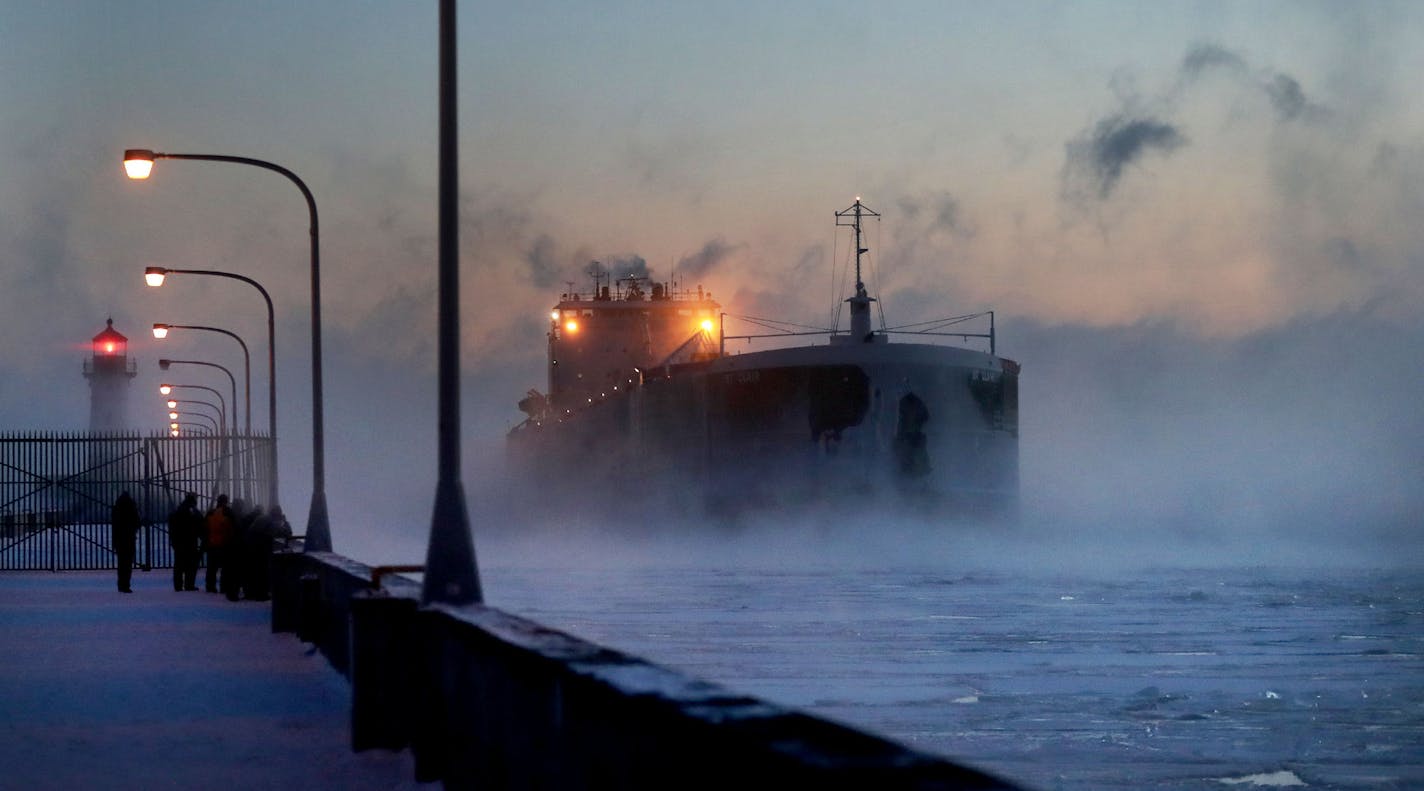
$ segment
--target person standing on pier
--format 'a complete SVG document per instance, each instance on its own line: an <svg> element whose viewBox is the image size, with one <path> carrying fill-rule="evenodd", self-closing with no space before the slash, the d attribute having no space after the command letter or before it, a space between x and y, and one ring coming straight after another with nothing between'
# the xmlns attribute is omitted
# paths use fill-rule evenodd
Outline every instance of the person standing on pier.
<svg viewBox="0 0 1424 791"><path fill-rule="evenodd" d="M111 509L111 536L118 565L117 582L119 593L132 593L131 584L132 569L136 551L136 536L142 521L136 503L125 489L118 497Z"/></svg>
<svg viewBox="0 0 1424 791"><path fill-rule="evenodd" d="M197 495L189 491L181 503L168 517L169 541L174 553L173 580L174 591L197 591L196 583L197 569L200 552L199 543L204 527L204 518L197 506Z"/></svg>
<svg viewBox="0 0 1424 791"><path fill-rule="evenodd" d="M220 493L213 508L208 511L205 517L207 562L207 569L205 577L205 589L211 593L218 593L220 576L223 585L230 587L228 554L234 528L234 514L228 503L228 495Z"/></svg>

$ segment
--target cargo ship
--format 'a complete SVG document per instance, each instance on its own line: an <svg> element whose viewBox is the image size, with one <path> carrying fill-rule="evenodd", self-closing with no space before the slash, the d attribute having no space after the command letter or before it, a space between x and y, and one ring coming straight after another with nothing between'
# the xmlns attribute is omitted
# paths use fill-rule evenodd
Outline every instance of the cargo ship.
<svg viewBox="0 0 1424 791"><path fill-rule="evenodd" d="M805 330L779 321L729 316L709 292L632 276L619 279L592 268L593 290L564 292L548 317L546 390L529 390L518 406L527 417L507 434L508 459L515 478L529 484L540 505L616 514L642 512L657 502L680 511L731 514L844 500L906 506L936 514L1011 514L1018 495L1018 363L998 356L992 310L898 328L876 327L862 269L866 222L880 217L857 197L853 206L835 213L837 226L847 228L854 244L855 290L844 300L849 326ZM729 320L743 324L772 330L761 334L728 334Z"/></svg>

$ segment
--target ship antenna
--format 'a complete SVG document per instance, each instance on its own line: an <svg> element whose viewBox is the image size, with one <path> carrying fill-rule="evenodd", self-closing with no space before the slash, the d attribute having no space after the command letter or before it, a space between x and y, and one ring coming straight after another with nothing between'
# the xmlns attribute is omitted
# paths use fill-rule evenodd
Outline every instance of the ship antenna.
<svg viewBox="0 0 1424 791"><path fill-rule="evenodd" d="M863 237L862 218L866 216L879 217L880 215L862 204L861 200L858 196L851 208L836 213L837 225L853 227L855 236L855 261L856 273L855 294L845 301L851 303L851 336L858 341L869 342L872 336L870 316L870 303L877 300L868 296L863 281L861 260L863 255L869 251L864 245Z"/></svg>

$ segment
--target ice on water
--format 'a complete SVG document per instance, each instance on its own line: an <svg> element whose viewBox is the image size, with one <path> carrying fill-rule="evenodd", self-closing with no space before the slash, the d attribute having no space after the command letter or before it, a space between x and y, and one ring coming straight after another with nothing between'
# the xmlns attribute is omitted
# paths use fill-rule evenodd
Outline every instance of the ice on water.
<svg viewBox="0 0 1424 791"><path fill-rule="evenodd" d="M1161 569L1099 576L1078 572L927 570L913 567L724 565L644 558L620 567L496 566L487 571L487 598L498 606L752 694L881 733L917 748L951 757L1038 789L1164 789L1290 787L1357 789L1424 788L1424 577L1419 572L1288 568Z"/></svg>

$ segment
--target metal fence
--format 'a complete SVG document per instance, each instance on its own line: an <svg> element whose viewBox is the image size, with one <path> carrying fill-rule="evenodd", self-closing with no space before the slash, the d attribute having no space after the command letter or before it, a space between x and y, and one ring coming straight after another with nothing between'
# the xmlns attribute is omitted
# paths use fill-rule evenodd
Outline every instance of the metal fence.
<svg viewBox="0 0 1424 791"><path fill-rule="evenodd" d="M144 527L139 532L136 565L161 569L172 566L172 553L167 541L166 518L187 491L196 492L204 509L219 493L259 504L269 490L272 442L267 436L247 434L173 437L166 435L59 433L0 434L0 570L53 570L107 569L116 567L109 526L111 505L124 490L138 503Z"/></svg>

